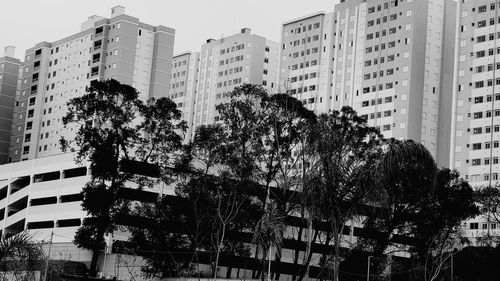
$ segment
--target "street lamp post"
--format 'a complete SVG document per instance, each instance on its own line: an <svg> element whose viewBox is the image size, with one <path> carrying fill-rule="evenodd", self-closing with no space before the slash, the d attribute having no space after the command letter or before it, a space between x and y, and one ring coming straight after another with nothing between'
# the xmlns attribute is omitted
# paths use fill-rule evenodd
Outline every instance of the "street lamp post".
<svg viewBox="0 0 500 281"><path fill-rule="evenodd" d="M368 256L367 271L367 279L365 280L369 281L370 279L370 268L371 262L370 264L371 258L374 256Z"/></svg>
<svg viewBox="0 0 500 281"><path fill-rule="evenodd" d="M105 237L106 242L105 246L103 266L101 274L101 278L103 278L105 276L106 258L108 253L108 251L110 255L112 252L112 246L114 242L113 236L112 232Z"/></svg>

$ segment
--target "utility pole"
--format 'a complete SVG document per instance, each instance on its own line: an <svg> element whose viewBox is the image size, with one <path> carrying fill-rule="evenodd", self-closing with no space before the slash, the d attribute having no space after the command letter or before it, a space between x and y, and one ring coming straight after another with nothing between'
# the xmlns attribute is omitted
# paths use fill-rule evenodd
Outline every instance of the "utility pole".
<svg viewBox="0 0 500 281"><path fill-rule="evenodd" d="M370 279L370 264L371 258L374 256L368 256L367 271L367 279L365 280L369 281Z"/></svg>
<svg viewBox="0 0 500 281"><path fill-rule="evenodd" d="M453 253L451 256L451 281L455 280L454 279L453 274L454 274L453 269Z"/></svg>
<svg viewBox="0 0 500 281"><path fill-rule="evenodd" d="M106 236L105 238L106 240L104 252L104 259L100 278L104 277L104 273L106 265L106 258L108 253L108 251L110 255L112 252L112 246L114 242L113 239L113 234L111 233Z"/></svg>
<svg viewBox="0 0 500 281"><path fill-rule="evenodd" d="M51 250L53 239L54 232L52 230L51 235L49 247L46 263L46 266L44 276L44 281L47 281L48 272L50 256Z"/></svg>
<svg viewBox="0 0 500 281"><path fill-rule="evenodd" d="M269 247L268 256L268 275L267 277L268 281L272 280L271 279L271 260L272 246Z"/></svg>

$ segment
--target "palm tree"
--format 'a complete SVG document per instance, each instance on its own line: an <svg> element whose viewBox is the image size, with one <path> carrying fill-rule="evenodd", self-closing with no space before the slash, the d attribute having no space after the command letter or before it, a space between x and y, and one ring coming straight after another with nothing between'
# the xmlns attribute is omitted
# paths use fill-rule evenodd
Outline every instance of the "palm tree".
<svg viewBox="0 0 500 281"><path fill-rule="evenodd" d="M32 236L27 232L21 232L6 238L0 239L0 279L4 280L6 276L14 276L16 280L35 280L35 271L39 271L41 269L45 255L40 243L33 242Z"/></svg>
<svg viewBox="0 0 500 281"><path fill-rule="evenodd" d="M276 252L279 256L281 252L281 247L283 239L283 234L286 230L286 226L283 220L284 218L277 212L276 208L271 207L266 209L263 215L257 224L252 242L257 246L257 257L259 252L263 253L262 254L262 269L261 280L264 280L266 269L266 259L270 267L271 257L270 252L273 247L276 248ZM268 279L271 277L267 275ZM268 256L268 259L265 257Z"/></svg>

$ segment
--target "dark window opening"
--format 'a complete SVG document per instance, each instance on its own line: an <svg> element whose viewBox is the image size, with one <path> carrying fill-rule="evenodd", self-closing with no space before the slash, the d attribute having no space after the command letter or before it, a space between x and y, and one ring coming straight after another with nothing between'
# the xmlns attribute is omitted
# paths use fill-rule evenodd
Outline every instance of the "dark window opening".
<svg viewBox="0 0 500 281"><path fill-rule="evenodd" d="M22 198L13 203L8 206L8 214L7 216L9 217L22 210L26 208L28 203L28 196L26 196Z"/></svg>
<svg viewBox="0 0 500 281"><path fill-rule="evenodd" d="M37 82L39 79L39 74L38 73L34 73L32 76L32 82Z"/></svg>
<svg viewBox="0 0 500 281"><path fill-rule="evenodd" d="M52 221L41 221L37 222L29 222L27 226L28 229L38 229L49 228L53 228L54 226L54 222Z"/></svg>
<svg viewBox="0 0 500 281"><path fill-rule="evenodd" d="M93 56L92 62L95 63L100 61L100 58L101 54L99 53L95 54Z"/></svg>
<svg viewBox="0 0 500 281"><path fill-rule="evenodd" d="M98 66L96 67L92 67L91 70L91 76L95 76L99 74L99 68Z"/></svg>
<svg viewBox="0 0 500 281"><path fill-rule="evenodd" d="M31 206L49 205L50 204L57 204L57 197L53 196L55 197L48 197L32 199L31 202Z"/></svg>
<svg viewBox="0 0 500 281"><path fill-rule="evenodd" d="M64 170L64 178L70 178L84 176L87 174L87 168L85 167L77 167L79 168L67 169L69 170Z"/></svg>
<svg viewBox="0 0 500 281"><path fill-rule="evenodd" d="M94 50L97 50L101 48L102 44L102 40L97 40L99 41L95 41L94 44Z"/></svg>
<svg viewBox="0 0 500 281"><path fill-rule="evenodd" d="M84 196L80 193L76 193L78 194L74 194L64 195L60 197L60 203L64 203L73 202L82 201L83 197Z"/></svg>
<svg viewBox="0 0 500 281"><path fill-rule="evenodd" d="M57 227L73 227L80 226L81 224L81 220L79 219L66 219L64 220L58 220L57 223Z"/></svg>
<svg viewBox="0 0 500 281"><path fill-rule="evenodd" d="M38 174L34 176L34 181L35 183L40 182L50 181L60 179L60 172L58 171L54 171L56 172L50 172L42 174Z"/></svg>

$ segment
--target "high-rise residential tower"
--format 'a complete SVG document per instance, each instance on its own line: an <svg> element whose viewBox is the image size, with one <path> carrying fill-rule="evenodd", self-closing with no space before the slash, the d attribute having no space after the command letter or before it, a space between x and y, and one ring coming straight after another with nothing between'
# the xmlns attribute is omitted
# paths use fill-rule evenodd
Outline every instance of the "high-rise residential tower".
<svg viewBox="0 0 500 281"><path fill-rule="evenodd" d="M333 51L332 47L334 43L334 20L333 13L318 12L313 14L308 15L283 23L282 27L280 69L278 84L281 92L287 92L303 102L306 107L317 112L327 112L331 105L331 76Z"/></svg>
<svg viewBox="0 0 500 281"><path fill-rule="evenodd" d="M334 7L334 12L330 14L321 12L284 23L282 34L280 82L286 82L292 94L315 111L320 113L350 105L372 125L379 127L384 136L409 139L424 143L438 161L441 166L448 166L453 58L455 13L456 2L450 0L343 0Z"/></svg>
<svg viewBox="0 0 500 281"><path fill-rule="evenodd" d="M21 63L19 59L15 58L15 47L11 46L7 46L3 57L0 57L0 164L4 164L8 162L9 146L11 139L12 118L15 105L15 100L19 79L19 74Z"/></svg>
<svg viewBox="0 0 500 281"><path fill-rule="evenodd" d="M72 134L71 128L64 129L61 121L67 110L66 104L70 98L82 95L91 80L112 78L136 88L144 99L151 96L158 97L169 95L174 38L174 29L163 26L154 26L140 22L137 18L124 14L124 7L117 6L112 9L110 19L92 15L81 27L80 32L54 42L41 42L26 51L18 100L19 104L14 113L13 142L9 151L11 161L27 160L61 153L58 142L62 135Z"/></svg>
<svg viewBox="0 0 500 281"><path fill-rule="evenodd" d="M457 18L457 45L453 107L453 133L451 138L450 167L457 169L474 186L489 185L499 181L500 166L499 160L500 154L500 63L498 59L500 55L500 4L496 1L480 0L476 1L458 1Z"/></svg>
<svg viewBox="0 0 500 281"><path fill-rule="evenodd" d="M177 108L182 111L182 119L187 122L188 128L184 136L184 141L190 141L193 131L194 99L196 94L197 84L197 77L199 70L199 52L184 52L173 57L172 65L172 74L170 92L169 98L173 100L177 104Z"/></svg>
<svg viewBox="0 0 500 281"><path fill-rule="evenodd" d="M451 100L453 57L453 45L456 2L449 0L377 0L373 1L351 0L342 2L335 6L335 18L336 22L333 66L333 107L338 108L345 105L351 106L369 121L369 125L378 126L385 137L412 139L425 145L442 167L447 165L450 126L449 107Z"/></svg>
<svg viewBox="0 0 500 281"><path fill-rule="evenodd" d="M475 188L481 188L498 184L500 169L500 61L500 2L491 0L478 0L474 1L457 1L456 23L455 58L452 110L452 127L450 139L450 148L449 167L459 171L461 175ZM489 212L485 213L464 223L465 235L473 238L498 236L500 232L498 222ZM475 242L489 242L481 239Z"/></svg>
<svg viewBox="0 0 500 281"><path fill-rule="evenodd" d="M263 86L268 92L273 93L277 91L277 74L279 45L275 42L251 33L250 29L244 28L240 33L219 39L220 40L208 39L206 44L202 45L201 47L197 88L195 92L192 127L193 129L198 125L214 123L220 119L215 108L216 105L227 101L226 94L236 87L246 83L258 84Z"/></svg>

